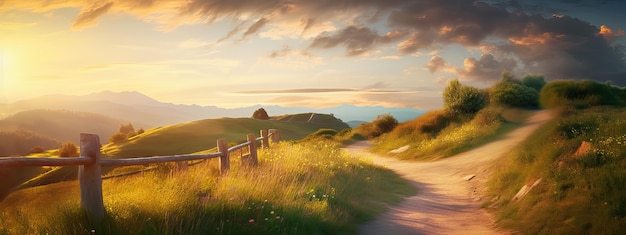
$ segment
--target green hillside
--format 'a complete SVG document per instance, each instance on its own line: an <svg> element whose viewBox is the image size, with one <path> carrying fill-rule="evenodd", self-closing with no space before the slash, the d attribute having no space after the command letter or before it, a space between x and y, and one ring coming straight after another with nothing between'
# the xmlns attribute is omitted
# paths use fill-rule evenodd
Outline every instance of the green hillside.
<svg viewBox="0 0 626 235"><path fill-rule="evenodd" d="M211 150L216 147L217 139L225 139L231 143L240 143L245 141L247 134L252 133L259 137L259 131L263 129L279 129L283 140L295 140L300 139L322 128L339 130L349 127L344 123L330 115L316 114L319 118L315 121L309 122L274 120L262 120L247 118L234 118L208 119L149 129L143 133L130 138L127 142L119 144L107 144L102 146L103 157L114 158L126 158L183 154L193 153ZM76 167L55 167L42 174L34 171L23 173L28 175L19 177L19 179L30 179L18 183L12 181L9 185L21 185L17 188L27 188L62 181L75 179L77 174ZM57 157L58 151L50 151L40 156ZM108 136L100 136L101 142L106 142ZM312 116L309 114L301 115L297 114L293 117ZM111 169L103 169L104 173Z"/></svg>
<svg viewBox="0 0 626 235"><path fill-rule="evenodd" d="M322 128L328 128L338 130L348 128L347 124L329 115L316 114L316 120L311 122L302 121L305 117L309 118L312 114L296 114L294 115L287 115L278 120L263 120L247 118L234 118L208 119L162 127L153 128L140 135L133 137L126 143L118 145L105 145L104 150L109 157L120 158L160 155L167 155L196 152L215 148L217 139L225 139L230 142L245 142L247 134L251 133L259 137L259 130L276 129L280 130L283 140L295 140L300 139Z"/></svg>

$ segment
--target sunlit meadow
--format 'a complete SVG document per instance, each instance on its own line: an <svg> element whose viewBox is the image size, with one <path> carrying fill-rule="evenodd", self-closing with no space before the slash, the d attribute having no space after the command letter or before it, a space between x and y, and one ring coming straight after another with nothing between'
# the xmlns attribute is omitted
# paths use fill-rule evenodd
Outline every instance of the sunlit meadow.
<svg viewBox="0 0 626 235"><path fill-rule="evenodd" d="M187 171L176 171L169 165L159 165L157 170L129 177L104 180L103 189L106 218L103 224L89 224L79 208L79 190L76 182L66 182L23 190L10 195L0 205L0 234L86 234L94 230L96 234L354 234L358 231L356 225L372 218L383 211L387 204L401 201L404 196L416 193L414 188L389 170L373 166L368 159L351 156L334 142L320 141L296 144L283 141L270 149L259 151L259 167L242 167L236 159L231 164L231 172L219 177L216 161L191 166Z"/></svg>

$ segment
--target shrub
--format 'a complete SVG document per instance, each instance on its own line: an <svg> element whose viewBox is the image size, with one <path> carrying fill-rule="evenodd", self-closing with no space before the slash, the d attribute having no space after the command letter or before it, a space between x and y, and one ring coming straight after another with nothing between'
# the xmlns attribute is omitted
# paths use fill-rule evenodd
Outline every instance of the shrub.
<svg viewBox="0 0 626 235"><path fill-rule="evenodd" d="M382 115L378 115L377 118L370 123L364 123L360 125L356 128L357 133L359 133L370 138L378 137L383 134L391 131L398 125L398 121L390 114L386 114Z"/></svg>
<svg viewBox="0 0 626 235"><path fill-rule="evenodd" d="M59 150L59 156L62 157L76 157L79 155L78 148L71 142L67 142L63 144L62 144Z"/></svg>
<svg viewBox="0 0 626 235"><path fill-rule="evenodd" d="M126 124L128 125L121 124L118 130L119 133L127 134L136 132L135 131L133 125L130 123Z"/></svg>
<svg viewBox="0 0 626 235"><path fill-rule="evenodd" d="M267 113L264 108L260 108L256 110L255 110L252 116L253 120L254 119L268 120L269 118L268 114Z"/></svg>
<svg viewBox="0 0 626 235"><path fill-rule="evenodd" d="M541 88L546 85L546 81L543 75L527 74L522 78L522 85L535 89L537 91L541 91Z"/></svg>
<svg viewBox="0 0 626 235"><path fill-rule="evenodd" d="M509 73L504 73L501 80L496 84L492 88L490 94L490 100L492 104L497 104L504 105L512 107L536 107L538 103L539 92L534 88L523 85L521 81L514 79Z"/></svg>
<svg viewBox="0 0 626 235"><path fill-rule="evenodd" d="M474 114L487 105L487 97L485 93L474 87L462 85L458 80L452 80L445 89L443 95L445 108L451 111L456 113L467 114Z"/></svg>
<svg viewBox="0 0 626 235"><path fill-rule="evenodd" d="M593 81L581 81L577 82L573 81L553 81L555 82L548 83L540 93L540 103L545 108L553 108L567 106L572 106L576 108L588 108L593 106L606 105L624 105L626 102L624 99L624 90L610 85L598 83Z"/></svg>
<svg viewBox="0 0 626 235"><path fill-rule="evenodd" d="M127 138L126 134L125 134L118 132L109 137L109 142L116 144L122 143L126 141L127 139Z"/></svg>
<svg viewBox="0 0 626 235"><path fill-rule="evenodd" d="M143 128L141 128L137 130L137 135L143 134L145 131Z"/></svg>
<svg viewBox="0 0 626 235"><path fill-rule="evenodd" d="M33 147L30 151L29 154L33 154L42 153L46 150L41 146L37 146Z"/></svg>

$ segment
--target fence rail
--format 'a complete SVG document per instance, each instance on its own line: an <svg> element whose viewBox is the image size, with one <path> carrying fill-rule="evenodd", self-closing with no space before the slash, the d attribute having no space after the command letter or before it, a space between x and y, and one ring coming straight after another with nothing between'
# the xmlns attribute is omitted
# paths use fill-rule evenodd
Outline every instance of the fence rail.
<svg viewBox="0 0 626 235"><path fill-rule="evenodd" d="M247 147L250 153L241 156L241 161L243 165L250 166L255 166L258 164L257 153L257 141L261 141L262 147L267 148L270 142L279 142L281 137L279 131L275 129L260 130L260 137L256 138L254 134L247 134L247 142L233 146L229 148L226 140L222 139L217 140L217 152L205 154L190 154L119 159L101 159L101 146L98 135L92 134L80 133L80 153L79 157L71 158L40 158L14 157L0 158L0 167L54 166L79 166L78 172L78 176L81 198L81 205L87 213L91 221L101 221L104 217L104 206L102 192L102 167L116 167L136 165L142 165L169 162L176 162L216 158L220 158L220 172L224 175L230 168L230 153L237 150L242 150Z"/></svg>

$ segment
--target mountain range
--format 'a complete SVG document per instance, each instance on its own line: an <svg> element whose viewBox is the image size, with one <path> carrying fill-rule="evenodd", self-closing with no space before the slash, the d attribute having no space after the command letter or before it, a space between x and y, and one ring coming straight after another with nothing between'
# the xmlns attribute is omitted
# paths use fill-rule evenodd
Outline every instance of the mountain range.
<svg viewBox="0 0 626 235"><path fill-rule="evenodd" d="M154 127L198 120L226 117L250 117L254 111L260 108L264 108L270 116L299 113L315 113L332 114L336 117L346 122L353 121L371 121L381 114L390 114L401 122L414 119L426 111L409 108L387 108L380 106L364 106L344 105L328 108L285 107L277 106L263 106L257 105L248 107L229 109L211 106L175 104L162 102L135 91L119 92L104 91L85 95L78 96L68 95L48 95L6 104L0 104L0 117L7 117L23 111L34 110L64 110L93 113L103 115L114 119L132 123L137 127L150 128Z"/></svg>

